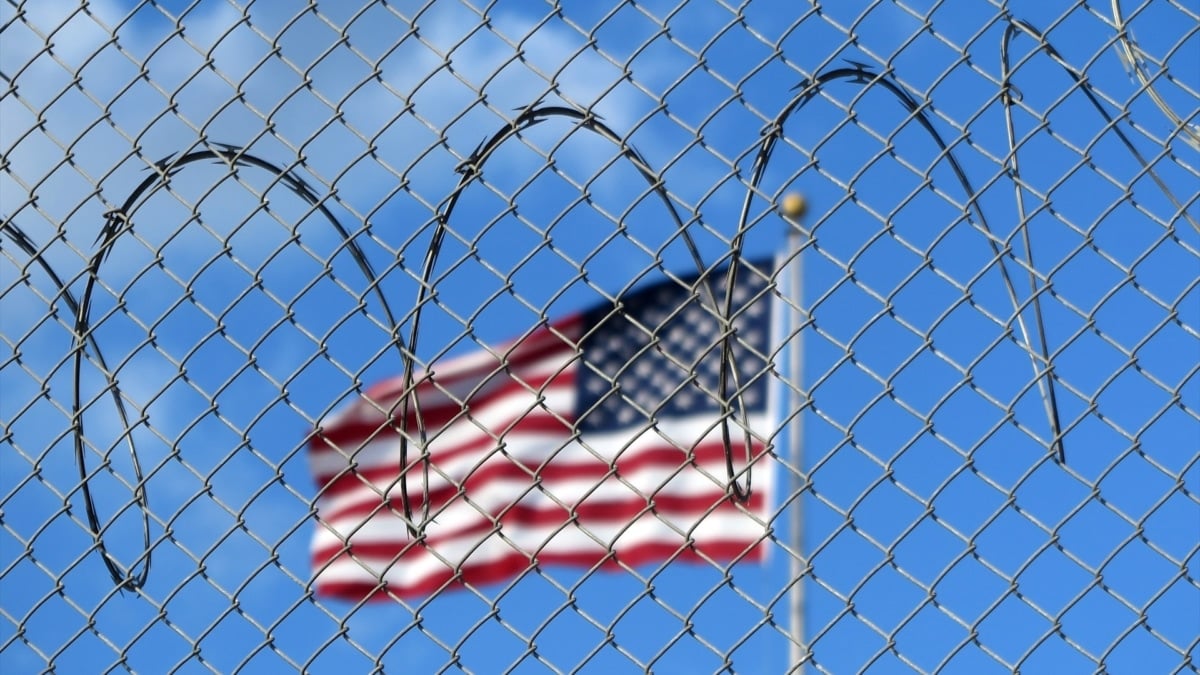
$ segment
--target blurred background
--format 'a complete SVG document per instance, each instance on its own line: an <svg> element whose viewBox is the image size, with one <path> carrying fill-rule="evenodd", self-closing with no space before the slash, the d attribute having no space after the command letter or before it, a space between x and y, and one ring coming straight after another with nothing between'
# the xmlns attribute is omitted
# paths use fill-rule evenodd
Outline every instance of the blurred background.
<svg viewBox="0 0 1200 675"><path fill-rule="evenodd" d="M908 672L1172 672L1194 667L1200 635L1200 375L1200 181L1200 13L1191 2L860 1L430 2L6 1L0 5L0 340L0 668L7 672L333 672ZM310 552L317 490L305 456L310 431L373 384L402 372L424 263L439 220L456 194L411 358L419 370L670 276L696 273L683 232L712 267L733 256L782 256L776 307L784 325L771 373L780 415L773 430L774 484L766 485L772 529L765 563L659 563L614 571L544 566L507 582L362 605L314 596ZM559 115L522 128L495 148L474 180L460 185L480 145L534 106L557 106L601 119L618 143ZM78 436L101 537L91 532L75 446ZM233 162L239 147L308 185L308 200L272 167ZM806 195L807 215L784 219L776 204L790 190ZM147 570L144 586L119 591L103 561L130 577ZM666 203L622 148L634 148L665 190Z"/></svg>

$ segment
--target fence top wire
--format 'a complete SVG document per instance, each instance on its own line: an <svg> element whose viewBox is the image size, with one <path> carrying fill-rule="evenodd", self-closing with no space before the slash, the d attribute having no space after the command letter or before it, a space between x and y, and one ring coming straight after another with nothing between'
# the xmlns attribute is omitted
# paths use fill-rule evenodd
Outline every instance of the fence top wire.
<svg viewBox="0 0 1200 675"><path fill-rule="evenodd" d="M477 3L468 1L321 3L4 1L0 6L0 334L9 352L0 361L0 670L549 672L755 672L895 670L1176 672L1192 668L1200 636L1200 583L1193 572L1200 518L1200 182L1200 14L1188 2L743 2ZM742 371L720 369L728 462L703 475L735 496L765 499L765 561L652 562L611 570L545 564L503 581L366 604L315 596L312 539L319 495L306 452L310 434L382 379L421 374L602 302L618 307L631 291L735 262L779 257L775 343L765 356L778 418L764 431L745 421ZM421 490L445 470L429 465L392 488L417 537L437 522ZM807 196L807 214L786 219L775 205L792 190ZM756 442L769 448L770 469L739 474ZM729 293L705 301L726 319L740 311ZM404 452L419 458L430 439L410 434ZM726 324L725 361L743 345ZM626 489L654 492L624 475Z"/></svg>

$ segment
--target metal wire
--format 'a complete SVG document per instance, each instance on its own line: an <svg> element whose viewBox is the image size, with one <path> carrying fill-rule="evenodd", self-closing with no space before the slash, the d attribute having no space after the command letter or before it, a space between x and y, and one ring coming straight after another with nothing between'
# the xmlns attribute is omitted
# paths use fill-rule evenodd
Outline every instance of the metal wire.
<svg viewBox="0 0 1200 675"><path fill-rule="evenodd" d="M0 365L0 671L697 672L1025 671L1181 672L1194 668L1200 632L1195 526L1200 519L1200 169L1200 15L1184 2L958 3L612 2L586 5L434 0L418 3L4 2L0 11L0 337L8 347ZM547 386L524 381L512 345L567 316L598 307L627 318L631 295L660 282L682 284L718 327L679 329L680 310L643 330L651 350L685 373L656 392L622 390L617 378L640 367L632 351L598 399L617 400L646 436L676 446L686 463L647 484L613 458L590 446L578 418L550 407ZM604 479L646 503L612 538L598 533L546 479L559 451L528 467L477 402L491 376L508 377L548 415L607 472ZM762 528L756 550L718 560L696 545L699 529L666 516L670 482L692 470ZM391 590L390 572L357 552L378 514L395 514L405 539L451 571L451 580L418 597ZM501 539L530 564L483 586L431 542L464 522L437 500L441 483L483 519L473 552ZM663 423L688 395L712 399L721 461L708 469ZM371 602L322 597L316 532L332 538L376 585ZM461 478L433 459L448 435L417 391L449 401L455 426L492 439ZM734 290L742 274L764 280L774 308L771 347L761 352L738 325L750 301ZM533 497L568 514L545 540L527 551L501 515ZM649 562L626 563L619 542L648 518L686 542ZM338 500L337 483L378 499L355 532L333 527L322 503ZM529 480L497 514L475 486L497 460ZM462 354L493 356L497 369L464 394L437 375ZM553 539L568 533L607 552L604 564L544 565ZM367 441L349 448L329 436L347 410L371 417ZM379 446L396 443L395 480L372 478ZM767 429L751 414L762 381L771 389ZM699 344L699 360L670 354L671 341ZM792 191L807 198L803 216L779 207ZM312 448L326 448L340 465L325 472Z"/></svg>

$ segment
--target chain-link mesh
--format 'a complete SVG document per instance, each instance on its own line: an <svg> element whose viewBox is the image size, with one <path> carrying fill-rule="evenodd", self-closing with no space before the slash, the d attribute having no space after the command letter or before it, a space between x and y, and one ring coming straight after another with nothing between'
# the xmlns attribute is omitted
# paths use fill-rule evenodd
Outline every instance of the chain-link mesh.
<svg viewBox="0 0 1200 675"><path fill-rule="evenodd" d="M1192 671L1200 639L1200 375L1200 181L1200 11L1183 0L1047 2L512 2L5 1L0 9L0 187L2 194L0 533L0 668L7 672L371 672L789 672ZM313 431L389 377L413 387L422 374L598 304L618 310L634 289L771 256L776 346L764 355L775 417L754 431L775 469L746 472L738 381L717 388L731 474L708 473L737 503L745 486L765 504L760 561L670 553L637 564L585 565L531 564L505 578L359 602L320 595L310 542L325 489L307 463ZM403 507L420 501L430 464L405 474ZM420 433L402 433L408 455L428 459ZM790 191L808 198L803 215L778 208ZM740 308L714 296L707 305L724 322ZM725 374L741 356L712 342ZM637 408L652 432L667 408ZM425 525L419 506L407 514L418 537Z"/></svg>

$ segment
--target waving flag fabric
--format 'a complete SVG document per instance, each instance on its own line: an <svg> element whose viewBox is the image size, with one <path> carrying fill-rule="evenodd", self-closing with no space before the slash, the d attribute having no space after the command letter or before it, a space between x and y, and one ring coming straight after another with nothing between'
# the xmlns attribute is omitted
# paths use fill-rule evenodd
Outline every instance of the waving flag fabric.
<svg viewBox="0 0 1200 675"><path fill-rule="evenodd" d="M771 295L771 264L742 264L734 288L735 365L749 424L755 489L747 503L738 503L727 488L719 393L721 323L700 284L709 283L719 301L725 299L725 269L711 271L706 282L665 280L583 312L538 326L517 340L440 362L418 377L417 397L428 437L428 486L424 481L416 443L410 443L408 485L414 515L428 502L430 518L423 540L412 540L405 524L400 493L400 428L417 439L415 417L399 420L401 377L379 384L316 431L310 446L310 460L318 487L318 520L312 550L316 588L321 595L350 599L423 596L455 583L483 584L512 578L540 565L561 564L606 567L683 559L725 562L762 558L772 477L767 447L772 432L768 408ZM736 468L745 466L745 427L736 400L730 426Z"/></svg>

